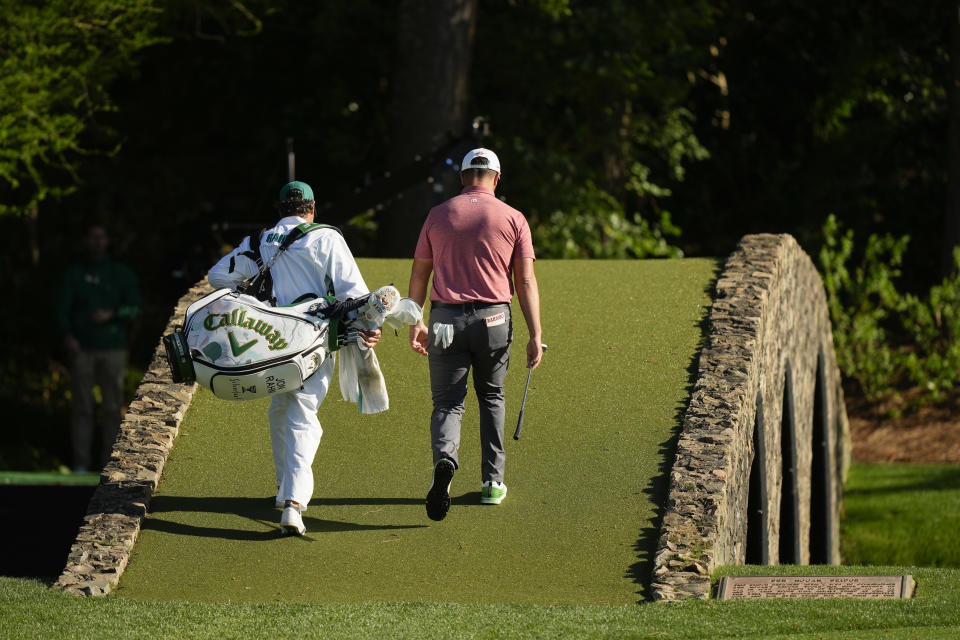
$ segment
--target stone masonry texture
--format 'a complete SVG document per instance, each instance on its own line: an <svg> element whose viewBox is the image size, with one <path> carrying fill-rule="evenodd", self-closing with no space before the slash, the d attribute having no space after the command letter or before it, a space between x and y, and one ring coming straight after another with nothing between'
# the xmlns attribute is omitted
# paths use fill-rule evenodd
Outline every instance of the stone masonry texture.
<svg viewBox="0 0 960 640"><path fill-rule="evenodd" d="M789 557L793 565L810 563L812 536L822 550L818 562L839 564L838 519L850 450L849 433L823 284L812 262L790 235L746 235L728 259L719 278L709 319L709 332L700 355L698 374L679 436L654 562L653 599L707 598L710 594L710 573L716 566L746 563L748 540L752 541L754 563L777 565L780 557ZM781 501L792 486L795 492L789 527L781 536ZM755 503L750 505L750 470L760 475ZM754 530L748 537L749 505L755 513ZM815 419L821 426L822 437L814 445ZM780 549L781 538L790 548Z"/></svg>
<svg viewBox="0 0 960 640"><path fill-rule="evenodd" d="M116 585L126 566L154 491L162 475L164 466L181 422L196 389L196 384L177 384L173 382L162 344L158 342L154 355L121 424L111 455L101 474L100 482L89 502L87 512L56 586L68 593L80 595L107 595ZM212 291L204 279L180 298L163 334L172 333L175 325L181 323L189 304Z"/></svg>

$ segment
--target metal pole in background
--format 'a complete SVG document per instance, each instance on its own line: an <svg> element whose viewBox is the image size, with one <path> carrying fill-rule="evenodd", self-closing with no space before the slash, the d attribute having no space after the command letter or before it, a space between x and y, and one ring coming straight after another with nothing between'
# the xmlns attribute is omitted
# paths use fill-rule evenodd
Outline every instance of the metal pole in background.
<svg viewBox="0 0 960 640"><path fill-rule="evenodd" d="M295 155L293 149L294 137L286 137L287 161L287 177L288 175L287 183L295 181Z"/></svg>

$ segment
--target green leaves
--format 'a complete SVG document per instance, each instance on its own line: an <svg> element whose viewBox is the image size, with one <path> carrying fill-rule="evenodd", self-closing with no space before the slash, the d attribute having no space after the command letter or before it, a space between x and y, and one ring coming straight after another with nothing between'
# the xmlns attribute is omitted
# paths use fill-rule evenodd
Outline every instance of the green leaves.
<svg viewBox="0 0 960 640"><path fill-rule="evenodd" d="M565 5L569 13L550 13L541 2L504 7L483 4L475 48L474 89L479 112L490 116L494 134L490 143L506 161L502 193L530 218L539 255L546 257L638 257L680 255L678 229L670 222L665 203L686 176L688 167L710 155L695 135L688 70L700 69L711 57L706 41L716 35L707 33L714 14L707 3L691 0L675 3L604 1L590 3L571 1Z"/></svg>
<svg viewBox="0 0 960 640"><path fill-rule="evenodd" d="M893 393L905 384L926 388L926 400L936 399L960 382L960 248L955 249L954 258L958 268L954 274L931 288L925 297L899 291L896 284L910 237L869 236L860 263L851 270L847 267L854 254L853 230L844 230L834 215L830 215L823 227L824 245L820 253L820 264L827 296L839 366L847 378L854 380L868 398L877 398Z"/></svg>
<svg viewBox="0 0 960 640"><path fill-rule="evenodd" d="M638 213L626 214L619 201L610 194L601 190L590 180L585 185L579 188L568 209L553 211L547 220L534 227L538 254L559 258L623 258L682 257L682 251L669 243L668 237L677 238L681 231L671 223L669 212L661 212L658 221L652 224Z"/></svg>
<svg viewBox="0 0 960 640"><path fill-rule="evenodd" d="M87 146L83 134L95 125L97 115L115 109L104 86L120 72L128 68L136 51L159 40L151 35L160 11L150 0L130 0L122 3L106 0L55 1L34 4L6 3L0 6L0 140L0 180L7 187L1 191L0 214L27 212L48 197L67 193L78 180L77 160L92 151L112 151L101 144Z"/></svg>

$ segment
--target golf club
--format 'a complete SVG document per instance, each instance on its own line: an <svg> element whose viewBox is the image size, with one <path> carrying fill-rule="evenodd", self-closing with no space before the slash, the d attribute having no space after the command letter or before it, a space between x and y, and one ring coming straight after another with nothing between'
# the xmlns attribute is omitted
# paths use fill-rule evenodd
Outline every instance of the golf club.
<svg viewBox="0 0 960 640"><path fill-rule="evenodd" d="M531 372L532 374L532 369L528 369L528 376L527 378L517 425L513 438L518 441L522 429L523 423L525 404L529 387ZM542 351L545 353L547 349L547 344L541 344Z"/></svg>

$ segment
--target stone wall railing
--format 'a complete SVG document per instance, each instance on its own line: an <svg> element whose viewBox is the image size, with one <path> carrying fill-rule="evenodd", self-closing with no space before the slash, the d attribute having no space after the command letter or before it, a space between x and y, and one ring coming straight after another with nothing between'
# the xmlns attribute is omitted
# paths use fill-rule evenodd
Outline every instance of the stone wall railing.
<svg viewBox="0 0 960 640"><path fill-rule="evenodd" d="M66 565L56 585L66 592L81 595L106 595L115 587L126 566L154 491L161 477L164 466L181 422L196 389L196 384L177 384L173 382L162 345L159 341L154 355L121 424L111 455L101 474L101 479L88 505L88 510L70 551ZM181 323L188 305L212 290L204 279L180 299L163 335L172 332L174 325Z"/></svg>
<svg viewBox="0 0 960 640"><path fill-rule="evenodd" d="M710 331L700 356L698 376L680 433L654 564L652 595L657 600L709 597L711 570L725 564L778 564L839 563L838 517L849 454L849 434L823 284L812 262L790 235L745 235L727 261L718 282L710 316Z"/></svg>

